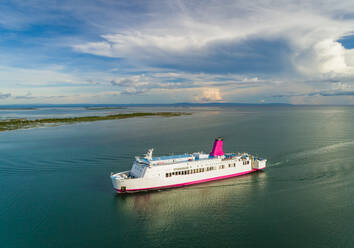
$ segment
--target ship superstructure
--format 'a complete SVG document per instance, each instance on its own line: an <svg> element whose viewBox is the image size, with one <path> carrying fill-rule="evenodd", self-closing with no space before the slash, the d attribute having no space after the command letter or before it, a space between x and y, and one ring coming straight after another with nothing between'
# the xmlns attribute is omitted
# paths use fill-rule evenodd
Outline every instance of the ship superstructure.
<svg viewBox="0 0 354 248"><path fill-rule="evenodd" d="M208 154L200 152L189 154L153 157L153 149L150 149L143 158L136 157L131 170L113 174L111 174L111 179L115 190L120 193L162 189L165 188L179 187L194 184L233 177L264 169L266 166L266 159L262 159L245 153L223 153L223 139L219 137L214 142L212 151Z"/></svg>

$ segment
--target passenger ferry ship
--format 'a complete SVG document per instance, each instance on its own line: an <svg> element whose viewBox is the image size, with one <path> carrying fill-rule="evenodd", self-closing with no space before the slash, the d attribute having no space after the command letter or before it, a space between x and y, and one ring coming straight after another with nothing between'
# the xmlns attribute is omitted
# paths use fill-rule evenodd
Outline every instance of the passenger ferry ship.
<svg viewBox="0 0 354 248"><path fill-rule="evenodd" d="M178 187L200 183L238 176L266 168L266 160L244 153L240 154L223 152L223 139L219 137L214 142L211 154L199 153L156 157L152 157L153 149L150 149L143 158L136 157L131 170L110 175L115 190L119 193L133 192Z"/></svg>

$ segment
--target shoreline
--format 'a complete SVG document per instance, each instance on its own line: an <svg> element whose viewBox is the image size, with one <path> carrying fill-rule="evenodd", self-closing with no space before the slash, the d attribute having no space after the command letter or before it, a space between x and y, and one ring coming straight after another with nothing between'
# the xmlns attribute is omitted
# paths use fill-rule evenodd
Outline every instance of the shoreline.
<svg viewBox="0 0 354 248"><path fill-rule="evenodd" d="M191 115L191 113L181 112L134 112L136 113L118 114L99 116L85 116L79 117L57 118L48 118L31 120L27 119L12 119L4 120L0 121L0 131L8 131L20 129L25 129L38 127L45 126L50 126L58 124L70 124L84 122L90 122L108 120L125 119L129 118L142 117L150 117L154 116L165 117L175 117L185 115Z"/></svg>

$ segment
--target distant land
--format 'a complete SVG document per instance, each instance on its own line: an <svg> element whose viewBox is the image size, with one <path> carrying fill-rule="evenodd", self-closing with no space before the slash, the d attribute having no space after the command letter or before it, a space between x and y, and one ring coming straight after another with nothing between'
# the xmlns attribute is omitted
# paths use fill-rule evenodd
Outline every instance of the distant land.
<svg viewBox="0 0 354 248"><path fill-rule="evenodd" d="M124 109L124 107L114 106L97 106L93 107L84 107L88 110L113 110L120 109Z"/></svg>
<svg viewBox="0 0 354 248"><path fill-rule="evenodd" d="M139 112L135 113L127 113L110 115L100 116L82 116L78 117L56 118L48 118L31 120L27 119L11 119L0 121L0 131L6 131L20 129L26 129L31 128L48 125L56 125L68 123L90 122L108 120L125 119L129 118L142 117L150 117L154 116L167 117L174 117L184 115L191 115L191 113L177 112L152 112L148 113L144 112Z"/></svg>

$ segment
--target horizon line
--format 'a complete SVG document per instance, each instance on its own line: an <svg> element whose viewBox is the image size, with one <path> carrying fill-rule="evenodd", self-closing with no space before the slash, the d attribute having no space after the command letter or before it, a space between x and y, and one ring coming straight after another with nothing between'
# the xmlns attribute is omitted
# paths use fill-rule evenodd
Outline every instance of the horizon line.
<svg viewBox="0 0 354 248"><path fill-rule="evenodd" d="M60 103L37 103L23 104L19 103L11 104L0 104L0 108L6 106L90 106L146 106L180 106L184 105L197 106L206 106L211 105L218 106L245 106L249 105L258 106L267 106L271 105L284 106L354 106L354 104L302 104L280 103L253 103L231 102L213 102L205 103L183 102L179 102L177 103L96 103L64 103L66 104Z"/></svg>

